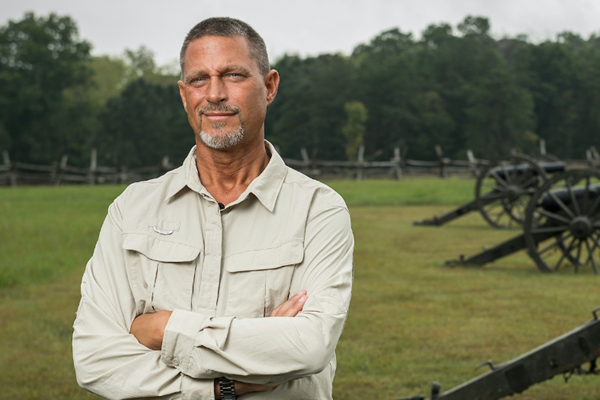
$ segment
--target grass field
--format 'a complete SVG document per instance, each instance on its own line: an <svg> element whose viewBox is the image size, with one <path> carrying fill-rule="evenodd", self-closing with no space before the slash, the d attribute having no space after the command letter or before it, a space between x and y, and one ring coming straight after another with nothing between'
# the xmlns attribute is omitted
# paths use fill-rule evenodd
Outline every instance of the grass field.
<svg viewBox="0 0 600 400"><path fill-rule="evenodd" d="M444 260L455 258L461 253L469 255L519 233L491 229L474 213L440 228L412 226L412 222L440 213L472 198L473 180L406 179L401 181L328 182L344 196L350 206L356 243L354 292L349 317L338 348L338 369L334 386L334 399L392 399L428 392L432 381L439 381L446 390L483 372L473 368L488 359L500 364L588 321L591 309L600 305L599 278L584 270L578 276L567 271L549 275L539 273L527 255L519 252L482 268L444 267ZM71 327L79 298L79 282L109 204L124 187L95 187L34 188L0 189L0 399L97 399L76 386L71 360ZM577 400L596 400L600 398L600 377L575 375L565 384L561 376L531 388L513 399Z"/></svg>

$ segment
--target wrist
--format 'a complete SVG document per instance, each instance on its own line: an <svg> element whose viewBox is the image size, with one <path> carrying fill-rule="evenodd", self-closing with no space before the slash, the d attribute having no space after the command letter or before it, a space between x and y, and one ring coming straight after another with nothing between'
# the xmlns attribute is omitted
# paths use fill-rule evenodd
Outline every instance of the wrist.
<svg viewBox="0 0 600 400"><path fill-rule="evenodd" d="M237 398L236 396L235 383L234 381L224 377L218 379L219 393L221 399L226 400L236 400Z"/></svg>

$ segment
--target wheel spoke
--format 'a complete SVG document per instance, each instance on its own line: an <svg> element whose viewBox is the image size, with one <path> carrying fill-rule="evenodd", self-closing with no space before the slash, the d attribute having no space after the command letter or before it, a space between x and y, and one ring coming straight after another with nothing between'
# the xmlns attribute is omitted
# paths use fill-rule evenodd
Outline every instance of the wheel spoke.
<svg viewBox="0 0 600 400"><path fill-rule="evenodd" d="M563 232L567 230L569 226L554 226L550 227L543 227L532 229L531 232L535 234L540 233L550 233Z"/></svg>
<svg viewBox="0 0 600 400"><path fill-rule="evenodd" d="M570 220L557 214L551 212L539 207L537 210L538 213L543 215L549 218L568 224L570 223Z"/></svg>
<svg viewBox="0 0 600 400"><path fill-rule="evenodd" d="M572 187L571 180L567 178L566 181L567 188L573 205L573 209L576 215L581 215L581 212Z"/></svg>
<svg viewBox="0 0 600 400"><path fill-rule="evenodd" d="M481 199L485 201L493 201L501 199L505 197L507 195L503 192L488 192L488 193L482 196Z"/></svg>
<svg viewBox="0 0 600 400"><path fill-rule="evenodd" d="M548 193L556 202L571 218L575 218L572 211L561 201L551 189Z"/></svg>
<svg viewBox="0 0 600 400"><path fill-rule="evenodd" d="M595 245L591 247L590 246L590 245L586 238L585 242L588 250L588 261L591 261L592 266L595 274L598 275L598 268L595 260L593 256L593 251L596 247Z"/></svg>
<svg viewBox="0 0 600 400"><path fill-rule="evenodd" d="M504 179L500 177L494 169L492 169L491 168L490 173L496 180L499 183L503 186L507 188L508 184Z"/></svg>
<svg viewBox="0 0 600 400"><path fill-rule="evenodd" d="M590 181L590 177L589 174L586 178L585 190L582 207L583 210L587 210L587 206L589 205L589 195Z"/></svg>
<svg viewBox="0 0 600 400"><path fill-rule="evenodd" d="M578 273L578 269L580 264L579 257L581 246L581 240L579 240L578 253L577 257L575 260L571 260L573 261L574 271L576 273Z"/></svg>
<svg viewBox="0 0 600 400"><path fill-rule="evenodd" d="M503 170L505 174L506 180L507 183L512 184L512 178L509 172L507 171L506 166L505 164L501 164L502 170ZM513 168L517 168L516 164Z"/></svg>
<svg viewBox="0 0 600 400"><path fill-rule="evenodd" d="M504 207L499 207L499 211L496 215L496 216L494 220L497 224L500 224L500 220L506 213L506 209L505 211Z"/></svg>
<svg viewBox="0 0 600 400"><path fill-rule="evenodd" d="M546 247L539 251L538 250L538 255L540 255L540 256L547 251L553 248L554 247L559 245L560 241L563 241L571 237L571 235L567 235L567 236L560 238L556 238L556 240Z"/></svg>
<svg viewBox="0 0 600 400"><path fill-rule="evenodd" d="M592 235L590 235L590 237L594 243L596 247L600 249L600 243L597 238L596 238Z"/></svg>
<svg viewBox="0 0 600 400"><path fill-rule="evenodd" d="M537 175L533 175L526 181L520 184L520 186L524 189L531 187L536 181L538 177Z"/></svg>
<svg viewBox="0 0 600 400"><path fill-rule="evenodd" d="M486 182L482 182L482 185L489 188L493 189L495 191L504 191L504 187L500 186L490 183Z"/></svg>
<svg viewBox="0 0 600 400"><path fill-rule="evenodd" d="M589 208L587 212L587 216L591 217L594 212L600 203L600 196L598 196L595 200L591 207Z"/></svg>
<svg viewBox="0 0 600 400"><path fill-rule="evenodd" d="M574 237L570 244L566 250L563 250L562 256L559 259L554 268L554 270L557 270L560 265L561 264L563 259L565 258L568 253L569 255L571 251L576 240Z"/></svg>

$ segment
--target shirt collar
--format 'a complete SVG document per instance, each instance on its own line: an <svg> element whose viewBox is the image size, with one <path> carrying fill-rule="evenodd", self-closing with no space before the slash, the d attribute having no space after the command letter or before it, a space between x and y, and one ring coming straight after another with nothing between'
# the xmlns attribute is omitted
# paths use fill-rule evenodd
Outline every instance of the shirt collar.
<svg viewBox="0 0 600 400"><path fill-rule="evenodd" d="M245 200L251 192L256 197L265 208L272 212L284 181L287 172L287 168L283 160L271 143L265 140L265 145L268 153L270 153L271 157L267 166L258 177L254 179L245 191L231 205L237 204ZM209 195L199 179L196 164L196 145L190 151L183 164L167 190L166 202L182 190L186 186L197 193Z"/></svg>

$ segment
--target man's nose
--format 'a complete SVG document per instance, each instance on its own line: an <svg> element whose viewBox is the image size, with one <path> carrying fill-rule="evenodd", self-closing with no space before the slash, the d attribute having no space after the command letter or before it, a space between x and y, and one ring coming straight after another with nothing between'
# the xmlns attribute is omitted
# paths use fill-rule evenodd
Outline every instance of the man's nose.
<svg viewBox="0 0 600 400"><path fill-rule="evenodd" d="M208 102L214 103L218 103L223 102L227 100L227 91L225 86L222 80L218 77L213 77L210 81L207 90L207 98Z"/></svg>

